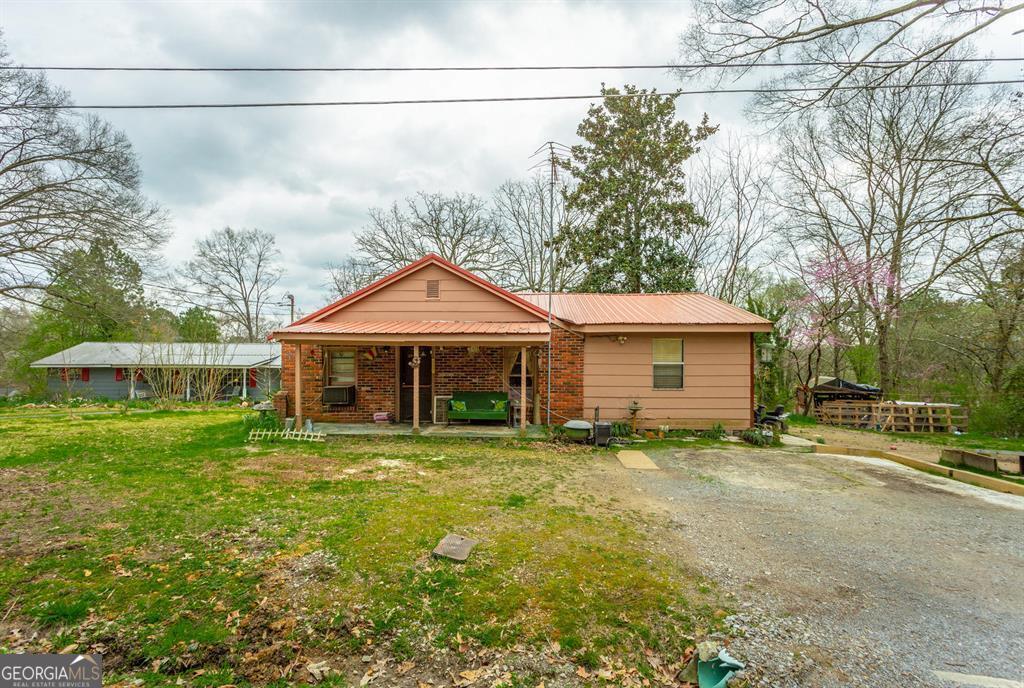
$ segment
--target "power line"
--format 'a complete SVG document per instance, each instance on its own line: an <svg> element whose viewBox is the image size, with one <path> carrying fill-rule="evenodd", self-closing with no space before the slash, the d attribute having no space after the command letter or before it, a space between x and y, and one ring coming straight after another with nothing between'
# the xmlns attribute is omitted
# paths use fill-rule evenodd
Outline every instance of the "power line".
<svg viewBox="0 0 1024 688"><path fill-rule="evenodd" d="M1024 61L1024 57L996 57L992 58L939 58L931 60L893 60L774 62L659 64L550 65L443 66L395 66L293 67L189 67L125 66L74 66L64 65L36 66L8 65L0 66L0 71L24 70L31 71L145 72L227 72L231 73L260 72L298 73L305 72L474 72L497 71L572 71L617 70L761 68L830 66L839 67L875 66L884 67L898 66L916 62L935 63L969 63L1014 62Z"/></svg>
<svg viewBox="0 0 1024 688"><path fill-rule="evenodd" d="M185 294L196 297L201 300L216 302L222 305L231 303L231 300L226 296L214 294L210 294L174 287L169 287L146 282L139 282L143 286L155 290L164 292L173 296L180 294ZM272 307L289 306L289 302L283 302L267 301L264 306ZM266 307L262 311L283 315L288 312ZM192 304L194 302L184 297L177 297L178 304L185 303Z"/></svg>
<svg viewBox="0 0 1024 688"><path fill-rule="evenodd" d="M708 95L731 94L796 93L834 91L869 90L1024 84L1023 79L1007 79L966 82L925 83L806 87L679 90L663 93L637 93L531 96L444 98L392 100L314 101L247 102L235 103L128 104L100 105L85 105L65 104L53 105L15 104L1 105L6 109L74 110L167 110L190 109L232 109L401 105L420 105L587 100L610 98L643 98L647 97L674 98L685 95Z"/></svg>

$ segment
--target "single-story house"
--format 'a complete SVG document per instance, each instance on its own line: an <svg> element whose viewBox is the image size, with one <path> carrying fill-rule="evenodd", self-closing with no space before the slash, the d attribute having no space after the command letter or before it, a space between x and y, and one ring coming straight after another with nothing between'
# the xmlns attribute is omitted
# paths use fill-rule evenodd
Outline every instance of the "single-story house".
<svg viewBox="0 0 1024 688"><path fill-rule="evenodd" d="M84 342L33 362L30 367L48 369L47 389L51 394L116 399L154 397L151 383L152 371L172 371L180 377L175 394L189 401L193 394L193 378L201 371L224 371L217 379L221 386L219 396L223 398L240 397L255 400L266 398L280 389L281 347L275 343L194 343Z"/></svg>
<svg viewBox="0 0 1024 688"><path fill-rule="evenodd" d="M570 418L628 420L635 411L640 427L707 428L719 422L728 429L748 428L752 423L755 355L753 333L771 331L772 322L712 297L697 293L632 294L512 293L432 253L270 335L282 345L282 391L274 398L280 414L319 422L370 423L376 414L387 414L418 429L421 423L446 422L451 396L463 392L505 392L511 403L513 422L559 424Z"/></svg>

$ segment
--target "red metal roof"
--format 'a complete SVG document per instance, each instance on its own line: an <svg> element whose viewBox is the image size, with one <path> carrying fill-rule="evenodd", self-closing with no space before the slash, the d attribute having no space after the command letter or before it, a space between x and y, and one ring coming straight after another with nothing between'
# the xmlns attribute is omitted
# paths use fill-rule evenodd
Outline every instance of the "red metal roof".
<svg viewBox="0 0 1024 688"><path fill-rule="evenodd" d="M579 325L611 325L616 324L649 325L771 325L769 321L745 310L705 294L694 293L637 294L564 293L555 293L550 295L552 316ZM548 307L548 293L519 293L526 300L544 309Z"/></svg>
<svg viewBox="0 0 1024 688"><path fill-rule="evenodd" d="M349 335L436 334L526 335L533 334L548 334L550 330L546 322L541 321L527 322L430 321L348 321L332 322L317 321L297 324L276 331L275 334L338 334Z"/></svg>

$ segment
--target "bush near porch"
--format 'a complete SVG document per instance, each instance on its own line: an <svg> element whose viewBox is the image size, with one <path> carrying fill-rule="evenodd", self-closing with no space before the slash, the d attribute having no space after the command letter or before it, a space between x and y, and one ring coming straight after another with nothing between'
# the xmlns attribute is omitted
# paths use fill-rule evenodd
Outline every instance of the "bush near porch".
<svg viewBox="0 0 1024 688"><path fill-rule="evenodd" d="M102 651L110 682L135 680L160 686L180 679L190 685L280 685L306 680L354 686L366 675L380 685L417 685L418 680L452 682L534 686L553 677L564 685L599 685L608 675L626 686L677 662L696 635L717 625L715 590L696 582L683 554L670 555L655 526L579 479L593 460L592 450L536 443L406 439L346 439L343 443L246 446L239 412L222 410L53 419L5 414L0 431L0 594L6 619L0 624L0 651ZM483 540L465 565L430 558L429 549L449 530Z"/></svg>

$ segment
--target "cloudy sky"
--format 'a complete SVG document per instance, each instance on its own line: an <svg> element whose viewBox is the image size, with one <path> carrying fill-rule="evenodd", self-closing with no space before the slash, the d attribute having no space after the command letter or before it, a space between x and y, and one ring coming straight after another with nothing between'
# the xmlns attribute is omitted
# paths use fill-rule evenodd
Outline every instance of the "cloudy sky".
<svg viewBox="0 0 1024 688"><path fill-rule="evenodd" d="M171 265L189 256L194 239L225 225L262 228L275 234L286 269L280 291L293 291L303 312L321 305L326 297L324 264L347 256L371 206L387 205L419 190L489 194L502 180L527 176L531 153L548 138L572 144L587 101L267 110L109 111L102 114L127 132L136 147L144 173L144 192L170 211L173 235L165 251ZM665 63L676 59L678 38L689 21L685 2L411 2L348 3L336 2L62 2L2 0L0 20L13 60L26 65L211 66L378 66ZM608 72L344 74L54 73L52 81L69 89L79 104L430 98L595 93L603 82L619 85L626 82L667 90L681 86L670 74L660 71ZM705 111L727 128L745 128L738 97L691 98L678 101L679 116L693 122ZM1004 44L1020 54L1020 41Z"/></svg>

